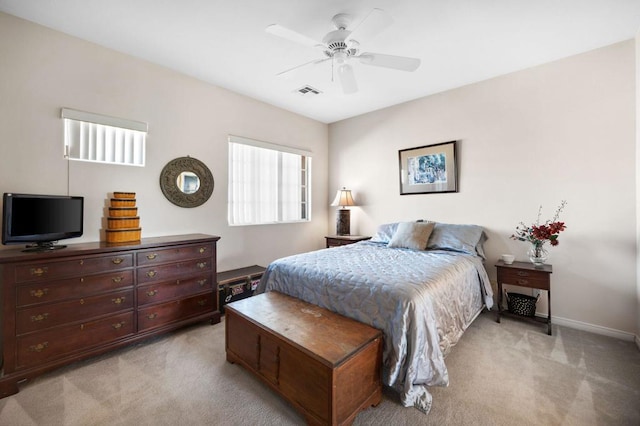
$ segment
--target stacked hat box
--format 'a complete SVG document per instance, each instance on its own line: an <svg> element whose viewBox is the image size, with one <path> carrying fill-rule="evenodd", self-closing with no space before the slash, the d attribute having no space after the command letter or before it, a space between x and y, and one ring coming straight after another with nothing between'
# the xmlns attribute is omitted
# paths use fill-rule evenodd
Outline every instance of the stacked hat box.
<svg viewBox="0 0 640 426"><path fill-rule="evenodd" d="M113 196L110 200L110 206L108 210L106 237L106 241L110 243L132 242L140 240L141 234L140 219L138 215L138 209L136 206L135 192L114 192Z"/></svg>

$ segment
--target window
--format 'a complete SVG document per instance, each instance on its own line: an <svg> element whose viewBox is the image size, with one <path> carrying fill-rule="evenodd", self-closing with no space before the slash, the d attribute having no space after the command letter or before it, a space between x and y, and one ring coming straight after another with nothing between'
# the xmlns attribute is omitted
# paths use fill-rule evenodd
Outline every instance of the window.
<svg viewBox="0 0 640 426"><path fill-rule="evenodd" d="M229 188L228 219L229 225L248 225L305 221L310 221L310 200L311 160L310 153L306 151L229 135Z"/></svg>
<svg viewBox="0 0 640 426"><path fill-rule="evenodd" d="M145 166L145 146L147 130L147 124L139 122L64 108L61 115L64 120L64 140L65 147L64 154L66 158L73 160L138 166Z"/></svg>

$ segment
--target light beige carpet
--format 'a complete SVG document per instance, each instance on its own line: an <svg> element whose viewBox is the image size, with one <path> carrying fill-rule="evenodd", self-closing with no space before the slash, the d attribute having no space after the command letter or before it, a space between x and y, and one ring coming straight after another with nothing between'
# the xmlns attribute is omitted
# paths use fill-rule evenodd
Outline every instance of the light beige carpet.
<svg viewBox="0 0 640 426"><path fill-rule="evenodd" d="M546 336L546 327L505 318L500 325L494 322L494 313L483 313L472 325L446 360L450 376L450 387L432 388L433 408L428 415L399 405L393 393L385 390L383 402L377 407L360 412L354 425L640 425L640 353L635 344L554 325L554 336ZM224 322L215 326L203 324L52 372L22 386L19 394L0 400L0 425L301 425L305 421L285 402L240 367L226 362L224 350Z"/></svg>

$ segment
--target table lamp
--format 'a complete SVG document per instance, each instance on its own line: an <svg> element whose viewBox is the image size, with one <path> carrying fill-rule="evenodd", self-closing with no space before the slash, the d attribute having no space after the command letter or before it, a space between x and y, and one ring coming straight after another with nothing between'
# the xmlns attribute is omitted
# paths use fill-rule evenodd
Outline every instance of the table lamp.
<svg viewBox="0 0 640 426"><path fill-rule="evenodd" d="M350 206L354 206L356 205L350 191L343 187L341 190L338 190L335 198L331 205L341 207L337 210L336 223L336 235L350 235L350 210L345 207Z"/></svg>

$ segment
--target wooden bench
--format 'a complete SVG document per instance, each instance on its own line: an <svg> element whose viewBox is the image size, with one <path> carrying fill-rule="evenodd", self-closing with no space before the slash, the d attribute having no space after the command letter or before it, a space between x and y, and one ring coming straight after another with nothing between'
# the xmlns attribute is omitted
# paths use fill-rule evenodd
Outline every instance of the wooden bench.
<svg viewBox="0 0 640 426"><path fill-rule="evenodd" d="M379 330L319 307L277 292L270 292L231 303L226 306L226 354L228 362L241 364L287 400L304 415L309 424L330 425L348 425L352 423L359 411L381 402L381 385L380 374L382 354L382 334Z"/></svg>

